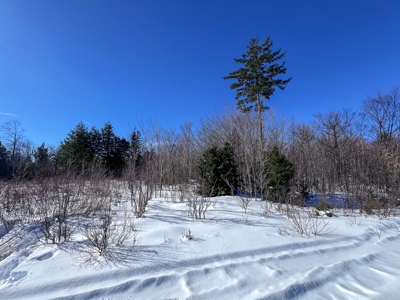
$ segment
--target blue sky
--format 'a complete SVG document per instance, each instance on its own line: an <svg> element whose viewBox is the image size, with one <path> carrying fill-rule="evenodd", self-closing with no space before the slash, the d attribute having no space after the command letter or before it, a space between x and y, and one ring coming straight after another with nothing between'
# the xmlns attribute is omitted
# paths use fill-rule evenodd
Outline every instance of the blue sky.
<svg viewBox="0 0 400 300"><path fill-rule="evenodd" d="M232 60L245 52L250 39L258 35L262 40L271 35L275 49L286 51L287 77L293 77L285 91L276 92L269 105L276 106L280 114L307 122L315 114L343 108L358 109L362 100L400 84L400 1L354 1L348 0L322 1L214 0L104 1L2 0L0 4L0 124L12 119L19 120L26 131L25 135L36 144L43 143L57 145L80 120L100 129L108 120L112 123L117 134L124 136L142 120L154 119L167 128L177 128L187 120L198 125L200 120L226 105L235 105L235 92L230 90L231 81L225 81L221 78L241 66Z"/></svg>

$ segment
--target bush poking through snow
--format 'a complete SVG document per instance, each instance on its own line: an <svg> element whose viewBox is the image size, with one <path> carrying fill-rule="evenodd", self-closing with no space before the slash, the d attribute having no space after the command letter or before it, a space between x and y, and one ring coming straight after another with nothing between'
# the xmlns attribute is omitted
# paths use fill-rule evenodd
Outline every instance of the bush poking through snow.
<svg viewBox="0 0 400 300"><path fill-rule="evenodd" d="M154 185L152 182L135 177L134 174L127 174L131 176L126 176L125 186L129 193L130 198L131 202L131 206L136 218L141 218L144 214L149 201L152 197L155 189Z"/></svg>
<svg viewBox="0 0 400 300"><path fill-rule="evenodd" d="M132 237L133 237L133 242L132 246L135 246L136 242L137 233L137 229L134 224L133 220L129 218L127 209L125 209L124 214L124 216L121 222L117 222L116 220L112 228L113 237L112 242L117 246L122 246L125 242L126 241Z"/></svg>
<svg viewBox="0 0 400 300"><path fill-rule="evenodd" d="M357 215L350 215L347 220L346 223L347 224L351 226L357 226L361 224L362 222L361 218L359 221L356 216Z"/></svg>
<svg viewBox="0 0 400 300"><path fill-rule="evenodd" d="M91 244L98 252L99 256L102 256L107 249L111 243L111 230L112 218L109 214L99 218L93 218L88 226L83 229L82 232L83 236L88 239Z"/></svg>
<svg viewBox="0 0 400 300"><path fill-rule="evenodd" d="M374 231L376 235L379 239L380 241L381 237L382 230L378 228L374 228L376 229Z"/></svg>
<svg viewBox="0 0 400 300"><path fill-rule="evenodd" d="M87 226L83 228L82 232L83 236L87 238L90 243L90 247L96 251L99 256L103 256L109 247L114 246L122 246L124 242L132 237L134 237L132 246L135 246L136 242L136 238L137 232L133 222L128 216L127 211L125 213L122 223L117 222L117 220L113 220L110 212L108 212L104 215L100 217L93 217L90 222Z"/></svg>
<svg viewBox="0 0 400 300"><path fill-rule="evenodd" d="M312 211L303 211L295 210L288 216L288 220L278 228L278 234L285 236L297 236L297 235L308 238L312 236L316 237L317 235L328 234L334 231L337 228L330 228L331 221L314 215Z"/></svg>
<svg viewBox="0 0 400 300"><path fill-rule="evenodd" d="M24 192L23 194L23 188L16 182L7 182L5 181L0 183L0 225L2 225L4 229L7 233L11 231L17 223L21 221L21 216L16 212L20 210L21 206Z"/></svg>
<svg viewBox="0 0 400 300"><path fill-rule="evenodd" d="M59 243L70 240L73 233L75 229L67 220L63 218L64 217L60 215L52 218L47 216L41 223L40 231L43 238L39 237L39 239L46 244L50 243L54 244Z"/></svg>
<svg viewBox="0 0 400 300"><path fill-rule="evenodd" d="M163 242L167 242L168 240L168 231L164 231L163 238Z"/></svg>
<svg viewBox="0 0 400 300"><path fill-rule="evenodd" d="M272 212L273 206L272 208L272 203L268 201L264 201L266 202L263 202L262 207L262 211L261 216L264 218L266 218L270 216L271 214L272 216Z"/></svg>
<svg viewBox="0 0 400 300"><path fill-rule="evenodd" d="M182 239L191 240L193 239L193 236L191 230L190 232L190 228L186 233L182 233Z"/></svg>
<svg viewBox="0 0 400 300"><path fill-rule="evenodd" d="M179 184L178 187L177 195L180 202L184 202L185 200L188 196L190 188L189 185L184 183L185 184ZM175 192L175 196L176 198L176 194Z"/></svg>
<svg viewBox="0 0 400 300"><path fill-rule="evenodd" d="M205 216L206 212L211 205L215 205L216 200L212 200L210 197L206 197L204 193L200 192L200 194L195 191L191 191L187 202L188 211L188 215L194 219L205 219ZM200 191L203 190L203 185L200 186L202 186Z"/></svg>
<svg viewBox="0 0 400 300"><path fill-rule="evenodd" d="M247 211L248 207L252 204L252 198L250 197L242 196L238 196L240 197L235 197L237 200L238 205L241 207L242 211L242 217L244 222L248 221L247 220Z"/></svg>

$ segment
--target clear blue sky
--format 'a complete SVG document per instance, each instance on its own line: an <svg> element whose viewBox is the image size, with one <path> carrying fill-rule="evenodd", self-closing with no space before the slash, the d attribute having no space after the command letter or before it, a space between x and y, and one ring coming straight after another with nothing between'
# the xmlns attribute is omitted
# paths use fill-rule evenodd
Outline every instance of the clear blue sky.
<svg viewBox="0 0 400 300"><path fill-rule="evenodd" d="M88 127L95 126L100 129L108 120L112 123L117 134L127 136L131 127L137 126L138 120L153 118L165 127L176 128L187 120L197 125L201 119L227 104L235 105L235 92L230 90L231 81L225 81L221 78L241 66L232 60L242 55L251 38L259 36L263 41L269 34L274 42L274 48L286 51L287 76L294 77L284 92L276 92L270 104L277 107L279 113L300 120L310 120L314 114L342 108L357 109L362 100L400 84L400 1L333 0L329 1L288 0L284 1L252 0L211 0L107 1L1 0L0 8L0 124L12 119L18 119L26 130L26 136L36 144L43 143L57 145L79 121L87 122Z"/></svg>

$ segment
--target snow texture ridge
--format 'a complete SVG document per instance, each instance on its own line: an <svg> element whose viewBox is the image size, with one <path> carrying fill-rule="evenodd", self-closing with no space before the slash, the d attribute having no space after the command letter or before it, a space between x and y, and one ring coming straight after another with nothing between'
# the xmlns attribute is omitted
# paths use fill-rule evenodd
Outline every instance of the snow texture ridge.
<svg viewBox="0 0 400 300"><path fill-rule="evenodd" d="M400 237L391 225L395 222L399 225L399 219L383 220L367 218L358 226L348 226L346 215L332 218L332 226L337 227L331 234L310 238L279 236L277 228L288 219L276 213L267 218L260 218L261 202L257 201L249 209L247 221L243 222L240 209L232 197L219 197L215 207L210 208L206 219L199 222L188 218L184 203L171 203L160 199L151 201L144 218L139 220L138 246L134 248L128 259L114 264L99 264L87 265L78 259L75 250L67 246L38 244L36 239L27 234L18 239L13 252L0 262L0 299L218 299L400 299L400 289L398 285L400 277ZM189 231L193 234L193 239L182 239L182 234ZM10 233L3 236L2 240L9 238Z"/></svg>

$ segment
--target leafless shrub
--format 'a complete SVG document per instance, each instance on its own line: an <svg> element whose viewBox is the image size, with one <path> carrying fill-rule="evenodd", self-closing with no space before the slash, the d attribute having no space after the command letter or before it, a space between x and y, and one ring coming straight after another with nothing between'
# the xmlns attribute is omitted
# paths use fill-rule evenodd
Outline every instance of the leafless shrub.
<svg viewBox="0 0 400 300"><path fill-rule="evenodd" d="M10 218L10 214L7 214L3 212L5 211L0 211L0 224L4 225L3 226L3 227L7 233L14 228L14 226L16 222L13 218Z"/></svg>
<svg viewBox="0 0 400 300"><path fill-rule="evenodd" d="M274 209L278 212L280 213L278 214L284 214L287 210L284 209L284 205L281 203L276 203L275 205L274 203Z"/></svg>
<svg viewBox="0 0 400 300"><path fill-rule="evenodd" d="M111 243L112 234L111 231L112 218L110 215L106 215L99 218L93 216L91 221L82 231L83 236L88 239L91 244L97 251L99 256L102 256L107 249Z"/></svg>
<svg viewBox="0 0 400 300"><path fill-rule="evenodd" d="M332 221L317 216L311 211L306 212L297 210L292 212L290 216L288 217L288 221L281 225L278 229L278 234L286 236L294 236L298 235L308 238L313 235L316 238L317 235L328 234L334 231L336 228L332 229L330 226Z"/></svg>
<svg viewBox="0 0 400 300"><path fill-rule="evenodd" d="M18 212L22 211L21 210L21 201L23 197L23 193L21 192L17 183L12 181L10 182L1 182L0 187L0 224L2 224L7 233L14 228L15 224L20 221L20 216Z"/></svg>
<svg viewBox="0 0 400 300"><path fill-rule="evenodd" d="M188 196L190 189L189 185L184 183L185 184L179 184L178 187L178 198L180 202L184 202L188 197Z"/></svg>
<svg viewBox="0 0 400 300"><path fill-rule="evenodd" d="M70 240L73 233L75 229L75 227L71 225L68 221L61 216L54 216L53 218L49 217L45 217L45 219L40 222L41 228L40 226L40 231L42 234L42 236L39 236L39 240L47 244L50 243L54 244Z"/></svg>
<svg viewBox="0 0 400 300"><path fill-rule="evenodd" d="M262 211L261 216L264 218L266 218L270 216L271 214L272 216L272 209L273 211L272 203L268 201L264 201L266 202L263 202L262 207Z"/></svg>
<svg viewBox="0 0 400 300"><path fill-rule="evenodd" d="M186 232L184 233L182 233L182 239L191 240L193 239L193 235L190 229Z"/></svg>
<svg viewBox="0 0 400 300"><path fill-rule="evenodd" d="M244 222L248 221L247 220L247 211L248 207L252 204L252 198L244 196L239 196L235 198L239 206L241 207L242 211L242 217Z"/></svg>
<svg viewBox="0 0 400 300"><path fill-rule="evenodd" d="M211 205L215 205L216 201L217 200L214 200L210 197L206 197L205 194L205 189L202 184L201 187L199 191L194 190L190 191L187 203L188 211L188 215L194 219L205 219L205 216L206 212Z"/></svg>
<svg viewBox="0 0 400 300"><path fill-rule="evenodd" d="M117 246L122 246L125 242L126 241L131 238L134 237L133 242L133 246L136 244L137 230L132 219L129 218L127 209L124 210L124 215L121 222L115 221L114 225L112 227L112 232L113 236L112 243L116 245Z"/></svg>
<svg viewBox="0 0 400 300"><path fill-rule="evenodd" d="M304 236L308 236L309 234L309 228L311 220L311 218L307 216L308 217L303 216L302 212L297 211L291 215L286 223L278 227L278 232L280 235L293 236L297 235Z"/></svg>
<svg viewBox="0 0 400 300"><path fill-rule="evenodd" d="M70 240L71 236L76 229L76 225L73 225L69 220L71 216L78 216L94 214L104 210L115 197L117 194L111 187L110 180L103 177L89 178L67 174L67 175L55 177L39 178L28 181L10 181L1 185L0 190L0 221L8 232L16 223L25 224L33 222L41 225L37 233L39 240L45 243L58 243Z"/></svg>
<svg viewBox="0 0 400 300"><path fill-rule="evenodd" d="M385 205L387 207L380 208L376 210L375 211L376 216L381 220L387 219L391 217L392 217L392 210L390 206L388 204L387 206Z"/></svg>
<svg viewBox="0 0 400 300"><path fill-rule="evenodd" d="M136 229L132 220L129 218L127 209L125 210L122 222L118 222L118 220L113 218L110 211L102 216L98 216L92 217L90 222L82 228L82 233L85 238L87 238L90 243L88 253L94 248L99 256L103 256L111 246L122 246L124 242L133 237L133 242L132 246L135 246L137 233Z"/></svg>
<svg viewBox="0 0 400 300"><path fill-rule="evenodd" d="M174 190L172 190L169 194L169 199L173 202L177 202L177 192Z"/></svg>
<svg viewBox="0 0 400 300"><path fill-rule="evenodd" d="M377 228L375 228L374 232L379 239L381 239L381 233L382 233L381 229Z"/></svg>
<svg viewBox="0 0 400 300"><path fill-rule="evenodd" d="M334 208L333 210L335 213L336 214L342 213L344 216L348 216L353 217L354 215L352 211L353 211L352 209L345 207L341 209L339 208Z"/></svg>
<svg viewBox="0 0 400 300"><path fill-rule="evenodd" d="M137 181L132 181L128 183L131 199L131 205L134 213L137 218L141 218L144 215L148 202L151 198L154 191L154 187L150 184L146 184L144 181L140 180L135 180Z"/></svg>
<svg viewBox="0 0 400 300"><path fill-rule="evenodd" d="M346 224L350 225L351 226L357 226L361 224L362 222L362 220L357 218L357 216L353 214L351 214L351 215L347 217Z"/></svg>
<svg viewBox="0 0 400 300"><path fill-rule="evenodd" d="M115 188L112 184L111 180L107 178L91 178L90 180L84 181L82 178L79 184L81 185L81 189L80 198L75 202L74 213L81 214L87 216L96 214L101 212L108 207L110 202L117 198L121 198L122 195L119 192L117 184L115 182Z"/></svg>
<svg viewBox="0 0 400 300"><path fill-rule="evenodd" d="M168 240L168 231L164 231L163 238L163 242L167 242Z"/></svg>
<svg viewBox="0 0 400 300"><path fill-rule="evenodd" d="M309 224L309 233L314 236L315 239L317 235L328 234L332 233L337 227L336 228L332 228L330 227L331 223L331 220L329 220L319 217L313 217L310 212L308 212L308 218L312 219L311 220Z"/></svg>
<svg viewBox="0 0 400 300"><path fill-rule="evenodd" d="M138 172L133 168L126 171L125 178L125 189L128 191L130 199L132 209L136 217L137 218L141 218L144 214L149 201L152 197L155 190L155 186L151 180L146 180L144 176L136 173Z"/></svg>
<svg viewBox="0 0 400 300"><path fill-rule="evenodd" d="M372 216L376 217L380 220L390 219L391 218L396 217L398 213L396 208L397 196L386 197L384 196L377 196L371 192L364 210L365 217L372 217Z"/></svg>
<svg viewBox="0 0 400 300"><path fill-rule="evenodd" d="M111 188L110 181L103 178L89 179L78 176L67 175L60 177L46 178L24 183L25 188L25 197L29 205L25 205L26 209L26 214L30 216L31 221L41 224L38 237L43 243L58 243L70 240L71 236L76 229L76 224L69 221L72 216L83 216L92 215L102 211L109 206L114 195Z"/></svg>
<svg viewBox="0 0 400 300"><path fill-rule="evenodd" d="M40 229L41 235L37 237L44 243L58 243L70 240L71 236L75 229L70 223L68 219L73 211L73 206L80 200L81 193L76 191L80 188L73 184L71 178L53 178L53 179L38 181L31 185L29 191L29 195L34 204L34 217L41 225Z"/></svg>

